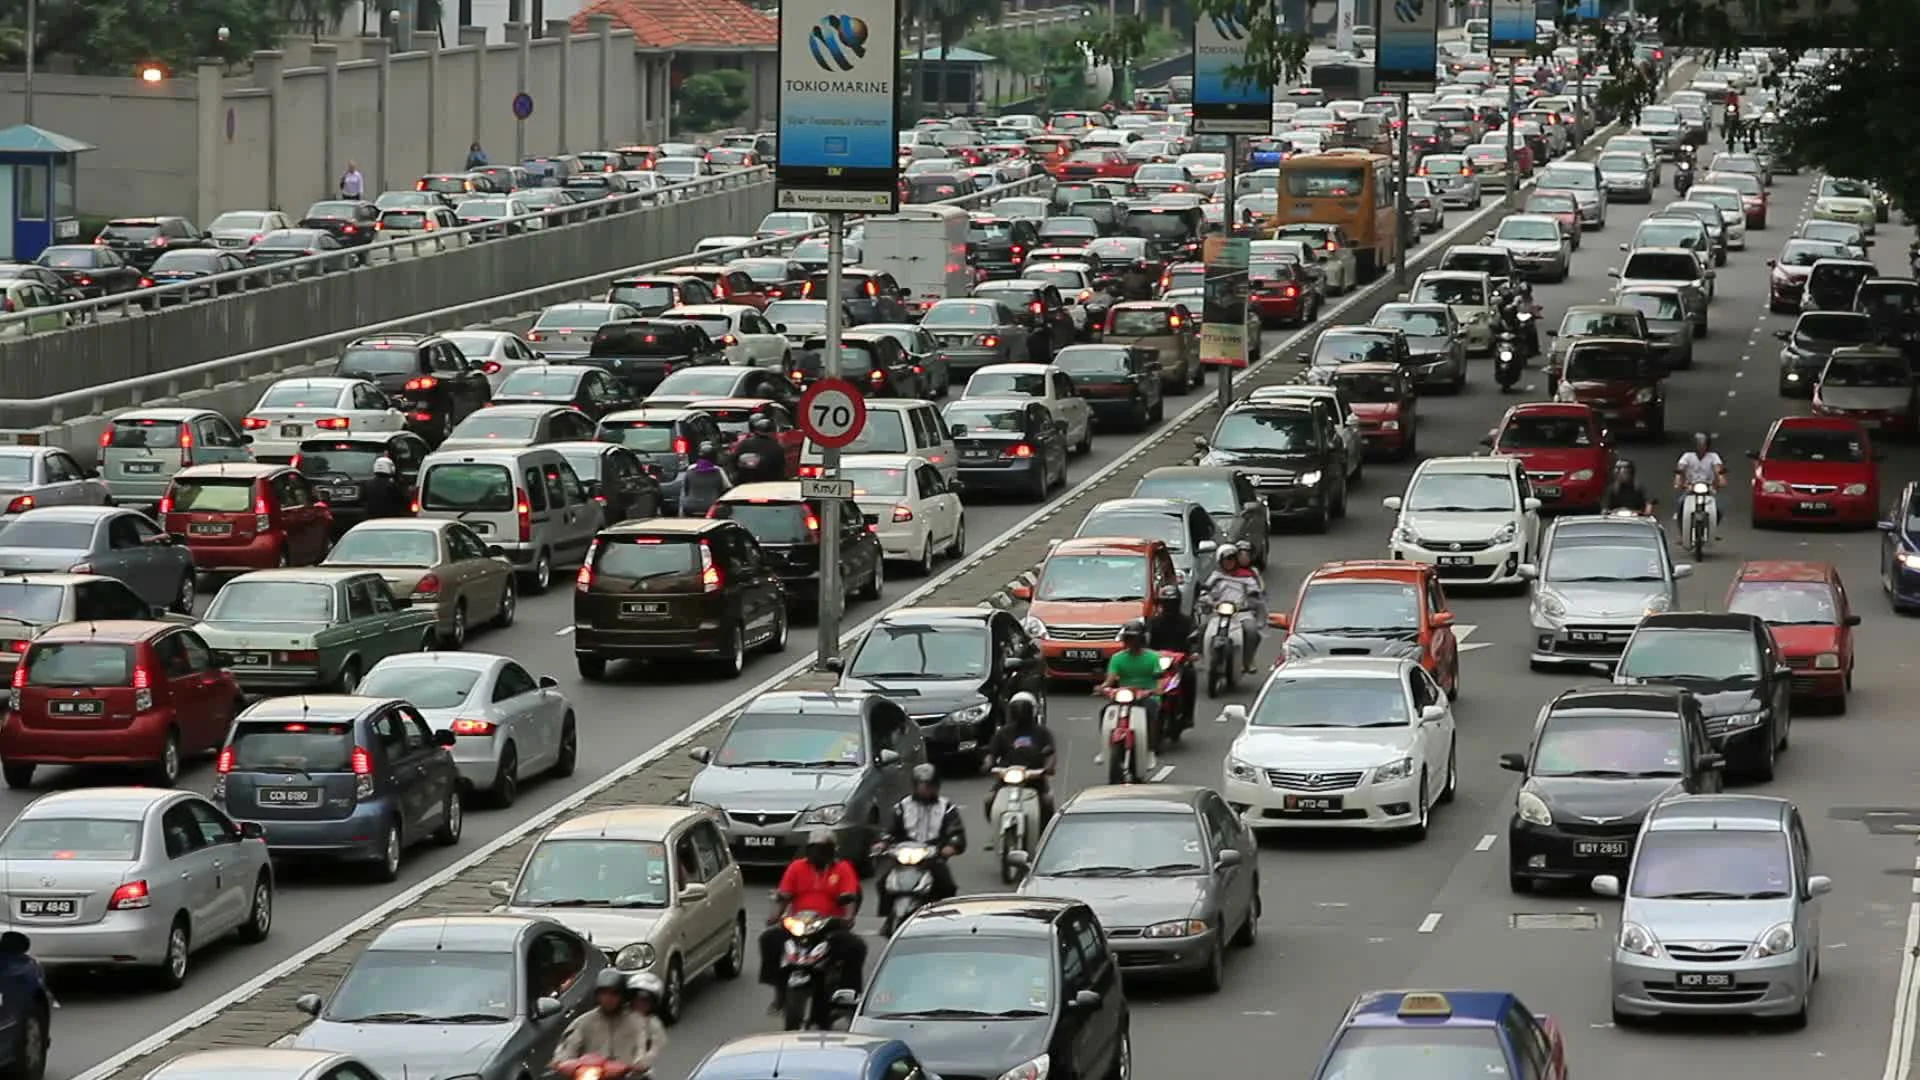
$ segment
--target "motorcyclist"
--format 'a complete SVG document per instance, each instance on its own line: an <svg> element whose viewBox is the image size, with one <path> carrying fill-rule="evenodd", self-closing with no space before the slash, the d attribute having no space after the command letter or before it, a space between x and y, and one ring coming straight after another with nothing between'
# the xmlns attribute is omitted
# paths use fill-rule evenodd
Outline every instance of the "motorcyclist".
<svg viewBox="0 0 1920 1080"><path fill-rule="evenodd" d="M735 474L740 483L787 480L787 461L785 449L775 436L776 426L772 418L764 414L757 414L749 421L749 433L734 449Z"/></svg>
<svg viewBox="0 0 1920 1080"><path fill-rule="evenodd" d="M1534 298L1531 285L1523 282L1515 285L1510 294L1509 303L1503 313L1507 330L1514 335L1522 357L1526 359L1537 357L1540 352L1539 325L1544 309ZM1523 313L1531 317L1524 320L1520 318Z"/></svg>
<svg viewBox="0 0 1920 1080"><path fill-rule="evenodd" d="M1627 510L1637 514L1651 515L1654 509L1652 500L1637 481L1635 467L1631 461L1623 459L1615 463L1612 480L1606 490L1602 508L1604 512Z"/></svg>
<svg viewBox="0 0 1920 1080"><path fill-rule="evenodd" d="M665 991L660 977L650 972L634 973L608 967L596 974L594 986L595 1008L571 1021L551 1058L555 1064L592 1054L628 1065L634 1074L647 1072L667 1043L664 1025L654 1013Z"/></svg>
<svg viewBox="0 0 1920 1080"><path fill-rule="evenodd" d="M947 861L965 851L966 841L963 816L959 806L942 795L938 771L934 765L924 762L914 767L912 774L913 791L895 804L888 826L877 847L903 843L919 843L937 847L940 857L926 866L933 879L932 902L954 897L958 891ZM875 876L877 893L882 911L890 909L890 897L885 894L886 873L878 872Z"/></svg>
<svg viewBox="0 0 1920 1080"><path fill-rule="evenodd" d="M383 454L373 460L372 474L363 485L362 500L369 518L378 518L400 516L407 512L407 496L399 484L395 464L390 457Z"/></svg>
<svg viewBox="0 0 1920 1080"><path fill-rule="evenodd" d="M695 457L682 480L680 499L681 517L704 517L719 498L732 488L733 482L718 462L718 448L711 442L703 442L697 447Z"/></svg>
<svg viewBox="0 0 1920 1080"><path fill-rule="evenodd" d="M808 833L802 856L788 865L776 890L774 907L768 918L769 927L760 934L761 982L774 990L770 1013L782 1009L781 960L787 933L780 921L789 914L805 912L827 915L836 921L828 933L827 942L836 955L843 988L859 991L867 951L865 942L850 930L860 904L859 876L852 864L838 855L838 842L831 829L817 828Z"/></svg>
<svg viewBox="0 0 1920 1080"><path fill-rule="evenodd" d="M1184 657L1181 666L1184 685L1194 686L1195 656L1200 650L1201 631L1195 619L1186 613L1183 594L1179 586L1168 583L1157 592L1153 615L1148 621L1148 646L1155 651L1178 653ZM1183 721L1190 721L1192 699L1189 693L1180 703Z"/></svg>
<svg viewBox="0 0 1920 1080"><path fill-rule="evenodd" d="M1687 495L1695 483L1707 483L1715 493L1709 502L1715 541L1720 540L1720 511L1717 493L1726 487L1727 479L1724 461L1713 447L1710 434L1698 431L1693 438L1693 447L1679 457L1675 467L1673 485L1677 494L1675 508L1676 536L1685 536L1685 522L1679 519L1684 510Z"/></svg>
<svg viewBox="0 0 1920 1080"><path fill-rule="evenodd" d="M1236 619L1242 632L1243 644L1243 668L1248 673L1254 672L1254 661L1262 630L1267 620L1266 599L1263 580L1237 547L1224 547L1217 553L1217 568L1202 585L1202 595L1209 611L1218 603L1229 602L1236 606Z"/></svg>
<svg viewBox="0 0 1920 1080"><path fill-rule="evenodd" d="M1032 783L1041 800L1040 824L1043 829L1052 816L1054 801L1048 778L1054 771L1056 759L1056 742L1050 731L1040 720L1038 699L1031 693L1020 691L1011 696L1005 709L1005 719L988 743L987 768L1020 767L1039 775ZM997 781L986 802L986 812L990 827L996 824L991 816L994 799L1000 786Z"/></svg>
<svg viewBox="0 0 1920 1080"><path fill-rule="evenodd" d="M1147 752L1143 755L1145 768L1150 771L1157 767L1152 749L1160 742L1159 692L1163 679L1159 654L1147 646L1148 631L1145 620L1135 619L1122 626L1120 638L1123 648L1110 659L1106 677L1093 691L1097 697L1116 689L1130 689L1140 696L1137 703L1146 711L1148 729ZM1096 763L1102 763L1105 757L1096 754Z"/></svg>

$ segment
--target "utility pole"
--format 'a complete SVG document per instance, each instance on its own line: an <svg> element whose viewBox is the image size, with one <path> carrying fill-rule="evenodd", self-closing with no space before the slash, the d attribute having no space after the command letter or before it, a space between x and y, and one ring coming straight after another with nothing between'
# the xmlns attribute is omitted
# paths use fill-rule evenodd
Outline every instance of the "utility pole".
<svg viewBox="0 0 1920 1080"><path fill-rule="evenodd" d="M1236 182L1238 167L1239 144L1237 135L1228 135L1223 184L1223 231L1229 240L1234 236L1238 223ZM1226 364L1216 366L1217 402L1223 416L1233 403L1233 366ZM1243 350L1246 344L1243 337Z"/></svg>
<svg viewBox="0 0 1920 1080"><path fill-rule="evenodd" d="M1411 206L1407 185L1408 178L1411 174L1410 149L1410 94L1403 90L1399 95L1399 119L1396 149L1396 229L1398 241L1396 249L1395 278L1397 283L1404 285L1408 277L1408 250L1415 232L1411 220Z"/></svg>
<svg viewBox="0 0 1920 1080"><path fill-rule="evenodd" d="M1518 205L1518 190L1519 178L1516 166L1515 119L1517 100L1516 83L1515 79L1517 60L1509 57L1507 68L1505 127L1505 147L1507 182L1504 197L1505 204L1510 209Z"/></svg>
<svg viewBox="0 0 1920 1080"><path fill-rule="evenodd" d="M819 597L817 603L817 667L824 672L837 660L844 593L840 572L841 507L837 499L821 500ZM826 319L822 354L823 380L838 381L842 373L842 310L844 287L843 265L845 232L845 213L836 211L827 213L827 260ZM822 446L822 478L838 479L843 451L837 446Z"/></svg>

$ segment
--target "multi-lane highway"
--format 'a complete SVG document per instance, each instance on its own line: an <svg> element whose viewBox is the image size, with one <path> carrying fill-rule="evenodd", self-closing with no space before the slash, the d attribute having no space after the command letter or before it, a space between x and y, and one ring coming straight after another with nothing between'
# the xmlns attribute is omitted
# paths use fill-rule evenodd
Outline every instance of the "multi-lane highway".
<svg viewBox="0 0 1920 1080"><path fill-rule="evenodd" d="M1563 1021L1574 1070L1603 1076L1678 1075L1697 1069L1764 1080L1808 1075L1905 1077L1898 1043L1889 1061L1890 1022L1911 992L1916 865L1911 837L1863 824L1863 810L1903 809L1912 799L1905 714L1896 703L1914 670L1897 621L1877 598L1877 535L1755 532L1746 526L1747 491L1737 481L1726 502L1726 542L1682 589L1689 606L1718 607L1733 569L1745 558L1828 559L1838 565L1864 614L1853 708L1844 717L1804 716L1770 792L1794 798L1808 819L1816 868L1836 881L1824 905L1823 980L1807 1031L1754 1039L1747 1024L1618 1031L1609 1024L1606 964L1615 905L1581 893L1511 896L1505 878L1504 835L1514 789L1495 756L1523 747L1539 704L1578 678L1529 673L1525 600L1511 595L1452 597L1468 638L1459 718L1460 794L1423 843L1327 837L1266 842L1259 856L1264 906L1259 945L1232 958L1225 991L1210 997L1133 986L1135 1059L1144 1075L1169 1075L1202 1053L1222 1071L1269 1070L1276 1049L1291 1062L1310 1060L1355 992L1383 986L1504 986ZM126 979L63 981L50 1075L65 1080L196 1010L699 719L803 653L799 637L782 661L762 659L734 684L635 676L589 686L573 676L568 638L570 592L526 599L516 628L475 638L470 649L505 652L562 682L582 718L582 770L570 781L533 784L512 811L473 813L460 848L418 850L398 886L375 886L320 870L285 877L274 936L267 945L205 952L187 988L170 994L138 992ZM1646 477L1665 474L1690 430L1715 431L1736 475L1772 417L1804 408L1773 396L1774 331L1790 322L1765 310L1765 261L1807 208L1810 177L1780 177L1773 192L1773 222L1721 271L1711 336L1698 345L1696 366L1670 383L1668 445L1628 447ZM1090 487L1064 496L1054 517L1002 537L1030 517L1028 507L971 505L969 529L977 548L1007 540L1001 552L934 588L925 603L974 603L996 590L1099 499L1124 495L1142 470L1180 459L1189 440L1181 430ZM1270 589L1288 598L1305 571L1329 558L1382 553L1392 520L1378 499L1400 492L1408 466L1376 466L1330 537L1288 537L1275 543ZM328 987L352 952L350 946L270 984L248 1004L202 1020L164 1051L266 1042L297 1026L291 996ZM682 1075L704 1052L733 1035L773 1027L755 985L696 985L661 1075ZM1467 454L1510 402L1545 396L1537 373L1522 395L1496 395L1485 364L1475 364L1468 394L1423 402L1421 445L1425 454ZM1605 233L1588 237L1567 283L1536 289L1552 327L1566 305L1596 299L1644 208L1613 205ZM1067 687L1048 702L1061 747L1063 793L1097 782L1091 700ZM415 913L484 909L486 879L508 876L524 848L517 844L409 905ZM670 753L658 765L595 796L589 805L662 800L683 789L693 763ZM1174 780L1218 785L1228 730L1204 723L1170 759ZM963 890L999 888L980 840L957 868ZM1083 479L1137 443L1127 436L1103 438L1073 472ZM1913 476L1920 454L1896 447L1882 474L1889 485ZM984 783L963 779L950 785L977 826ZM1376 291L1329 320L1361 322L1383 295ZM1905 248L1898 228L1877 245L1883 260ZM1293 369L1273 362L1250 381L1285 379ZM1269 335L1269 353L1291 356L1292 340ZM134 1060L122 1074L136 1076L160 1058ZM15 813L26 799L6 792L0 808ZM887 600L895 603L913 584L894 580Z"/></svg>

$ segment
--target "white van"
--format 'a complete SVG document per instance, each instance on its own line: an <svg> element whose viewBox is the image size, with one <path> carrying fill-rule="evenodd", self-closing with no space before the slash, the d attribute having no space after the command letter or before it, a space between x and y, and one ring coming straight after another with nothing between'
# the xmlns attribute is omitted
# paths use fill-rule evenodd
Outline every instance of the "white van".
<svg viewBox="0 0 1920 1080"><path fill-rule="evenodd" d="M497 545L518 569L524 591L540 593L550 585L556 571L574 569L583 562L592 539L603 526L604 509L588 492L565 457L547 446L491 449L444 450L429 454L421 467L416 506L420 517L459 520L492 545Z"/></svg>
<svg viewBox="0 0 1920 1080"><path fill-rule="evenodd" d="M843 454L906 454L923 457L938 470L949 485L957 478L957 452L950 433L943 424L939 412L932 403L920 400L870 399L867 403L867 420L861 435L843 450ZM817 476L822 459L822 449L808 439L802 447L801 476Z"/></svg>

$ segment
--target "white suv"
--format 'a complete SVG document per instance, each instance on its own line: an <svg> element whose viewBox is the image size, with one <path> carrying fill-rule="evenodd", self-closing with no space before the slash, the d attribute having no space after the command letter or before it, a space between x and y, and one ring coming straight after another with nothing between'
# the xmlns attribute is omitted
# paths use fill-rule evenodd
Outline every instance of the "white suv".
<svg viewBox="0 0 1920 1080"><path fill-rule="evenodd" d="M1385 498L1382 505L1400 514L1389 542L1390 558L1437 565L1441 579L1449 584L1516 585L1523 581L1519 567L1532 562L1539 538L1541 501L1531 495L1522 462L1514 457L1435 457L1421 464L1409 482L1404 495Z"/></svg>

